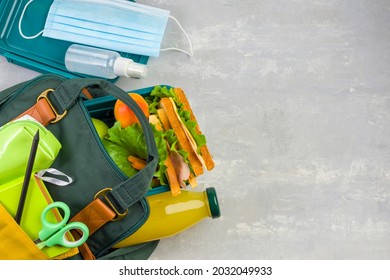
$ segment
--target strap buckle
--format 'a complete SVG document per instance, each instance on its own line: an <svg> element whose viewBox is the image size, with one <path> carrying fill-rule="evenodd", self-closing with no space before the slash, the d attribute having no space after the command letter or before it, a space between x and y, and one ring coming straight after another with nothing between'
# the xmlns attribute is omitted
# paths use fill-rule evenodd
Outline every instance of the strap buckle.
<svg viewBox="0 0 390 280"><path fill-rule="evenodd" d="M49 105L55 115L55 119L50 121L50 123L56 123L60 121L60 120L66 116L67 112L67 110L66 110L61 114L58 113L48 98L48 94L55 91L52 89L47 89L38 96L37 101L38 101L41 99L45 99Z"/></svg>
<svg viewBox="0 0 390 280"><path fill-rule="evenodd" d="M104 188L97 193L95 194L94 199L96 199L101 196L102 196L109 205L111 209L115 212L116 216L110 221L118 221L124 218L128 213L128 208L125 212L121 213L117 210L113 204L108 198L106 195L106 193L112 190L112 188Z"/></svg>

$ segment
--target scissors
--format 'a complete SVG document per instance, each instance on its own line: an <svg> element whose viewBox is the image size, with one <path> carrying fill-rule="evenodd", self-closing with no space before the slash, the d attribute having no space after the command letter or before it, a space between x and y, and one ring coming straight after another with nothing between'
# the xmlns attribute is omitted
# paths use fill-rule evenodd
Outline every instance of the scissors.
<svg viewBox="0 0 390 280"><path fill-rule="evenodd" d="M55 245L59 245L70 248L77 247L83 244L87 239L89 235L89 230L87 226L83 223L79 222L73 222L66 224L68 222L70 215L70 210L67 204L60 202L53 202L46 207L43 211L41 215L41 221L43 226L41 230L38 234L38 238L34 242L40 250L46 246L50 247ZM56 223L50 223L46 218L47 212L55 208L62 209L64 213L64 218L60 222ZM74 241L69 241L66 237L66 233L72 229L79 230L77 231L82 232L82 236L78 240Z"/></svg>

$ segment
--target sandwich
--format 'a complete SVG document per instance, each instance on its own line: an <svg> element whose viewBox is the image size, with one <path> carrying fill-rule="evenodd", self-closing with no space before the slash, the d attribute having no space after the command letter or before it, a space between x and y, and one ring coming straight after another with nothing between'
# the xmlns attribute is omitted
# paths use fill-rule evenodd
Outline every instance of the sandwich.
<svg viewBox="0 0 390 280"><path fill-rule="evenodd" d="M193 111L183 90L179 88L170 88L163 86L156 86L152 91L145 99L148 104L149 121L155 138L159 156L159 164L151 187L158 185L169 185L173 196L180 194L181 189L187 186L196 187L197 183L196 178L205 172L213 169L215 165L206 143L206 137L203 135ZM103 142L108 152L120 168L129 176L133 175L138 170L142 169L145 164L146 154L146 146L143 142L143 137L138 137L143 133L138 123L124 128L119 124L115 123L113 127L108 130L108 133ZM122 150L119 154L117 150Z"/></svg>
<svg viewBox="0 0 390 280"><path fill-rule="evenodd" d="M171 88L156 86L146 99L149 104L150 114L153 117L149 117L150 122L166 133L165 139L167 143L168 156L167 159L167 176L173 195L180 193L180 188L189 185L193 188L197 186L196 178L204 173L205 170L211 171L214 167L214 161L208 149L205 136L202 133L193 111L183 90L179 88Z"/></svg>

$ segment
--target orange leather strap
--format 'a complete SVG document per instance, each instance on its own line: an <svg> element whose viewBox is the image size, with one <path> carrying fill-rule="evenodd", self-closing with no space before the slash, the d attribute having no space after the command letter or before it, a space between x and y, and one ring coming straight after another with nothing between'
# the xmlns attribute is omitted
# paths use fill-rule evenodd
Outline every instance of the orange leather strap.
<svg viewBox="0 0 390 280"><path fill-rule="evenodd" d="M42 124L42 125L46 126L52 121L57 118L51 107L47 99L39 99L36 104L23 113L21 114L17 117L14 119L17 119L25 115L28 115L32 117Z"/></svg>
<svg viewBox="0 0 390 280"><path fill-rule="evenodd" d="M90 236L101 227L105 224L113 219L116 215L114 211L113 211L105 204L98 198L96 198L76 215L70 221L77 221L86 224L89 230ZM85 243L79 247L79 249L84 259L91 260L95 259L95 257L91 251L86 243ZM77 231L73 233L75 238L78 239L80 236Z"/></svg>
<svg viewBox="0 0 390 280"><path fill-rule="evenodd" d="M96 258L95 256L90 249L87 243L83 243L82 245L78 247L79 252L80 252L83 257L84 260L95 260ZM75 240L79 240L81 237L80 233L76 230L71 230L72 234L75 239Z"/></svg>
<svg viewBox="0 0 390 280"><path fill-rule="evenodd" d="M94 200L72 218L72 221L76 221L81 222L87 225L91 236L92 234L102 226L106 223L112 220L116 215L111 209L98 198Z"/></svg>
<svg viewBox="0 0 390 280"><path fill-rule="evenodd" d="M51 123L56 121L60 119L57 117L59 117L50 103L47 96L48 93L54 91L50 89L48 89L48 90L44 92L38 97L37 102L37 103L21 114L17 117L14 119L17 119L23 116L28 115L32 117L43 125L46 126ZM83 87L82 92L87 99L93 99L93 97L88 90L89 89L84 88ZM45 98L39 98L43 96Z"/></svg>

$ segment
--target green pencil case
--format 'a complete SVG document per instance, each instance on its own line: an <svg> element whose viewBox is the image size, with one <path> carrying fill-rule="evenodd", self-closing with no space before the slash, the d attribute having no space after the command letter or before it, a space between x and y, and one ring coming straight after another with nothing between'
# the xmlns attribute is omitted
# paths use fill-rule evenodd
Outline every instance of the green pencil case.
<svg viewBox="0 0 390 280"><path fill-rule="evenodd" d="M33 138L37 131L39 130L40 138L33 169L33 173L50 167L57 156L61 148L61 144L53 134L38 122L30 119L20 119L6 124L0 128L0 186L21 177L24 177L30 152Z"/></svg>

